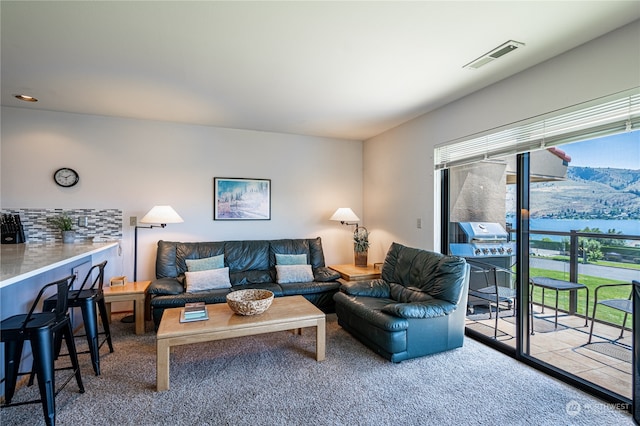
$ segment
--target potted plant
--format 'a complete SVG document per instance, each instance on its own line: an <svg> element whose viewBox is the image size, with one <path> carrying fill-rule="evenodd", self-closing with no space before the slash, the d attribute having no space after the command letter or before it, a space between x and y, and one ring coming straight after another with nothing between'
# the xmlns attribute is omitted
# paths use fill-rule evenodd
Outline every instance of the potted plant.
<svg viewBox="0 0 640 426"><path fill-rule="evenodd" d="M75 231L73 231L73 221L65 212L59 216L54 217L50 219L50 222L59 229L61 230L62 234L63 243L75 243Z"/></svg>
<svg viewBox="0 0 640 426"><path fill-rule="evenodd" d="M368 238L369 234L368 230L364 227L357 227L354 233L354 254L355 266L366 267L368 260L368 254L369 242Z"/></svg>

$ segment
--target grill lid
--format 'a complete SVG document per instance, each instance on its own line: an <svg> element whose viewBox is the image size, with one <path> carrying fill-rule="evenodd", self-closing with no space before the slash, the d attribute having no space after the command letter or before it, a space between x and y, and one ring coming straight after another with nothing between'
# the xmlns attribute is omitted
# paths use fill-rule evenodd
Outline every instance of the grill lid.
<svg viewBox="0 0 640 426"><path fill-rule="evenodd" d="M508 234L499 223L483 222L459 222L460 227L466 235L468 243L477 242L487 243L492 242L503 242L508 240Z"/></svg>

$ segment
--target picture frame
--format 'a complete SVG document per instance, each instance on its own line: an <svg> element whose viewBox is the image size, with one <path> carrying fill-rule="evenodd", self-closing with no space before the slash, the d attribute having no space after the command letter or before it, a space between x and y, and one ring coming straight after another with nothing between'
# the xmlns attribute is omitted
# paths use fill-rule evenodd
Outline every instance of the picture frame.
<svg viewBox="0 0 640 426"><path fill-rule="evenodd" d="M214 199L214 220L271 220L271 179L236 178L214 177L214 187L213 191Z"/></svg>

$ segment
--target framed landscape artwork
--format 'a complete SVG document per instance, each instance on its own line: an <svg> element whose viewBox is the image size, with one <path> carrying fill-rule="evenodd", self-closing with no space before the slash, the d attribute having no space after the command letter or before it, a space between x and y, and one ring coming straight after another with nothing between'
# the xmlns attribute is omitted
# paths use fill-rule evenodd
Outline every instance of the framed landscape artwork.
<svg viewBox="0 0 640 426"><path fill-rule="evenodd" d="M270 220L271 208L271 179L224 178L214 177L214 220Z"/></svg>

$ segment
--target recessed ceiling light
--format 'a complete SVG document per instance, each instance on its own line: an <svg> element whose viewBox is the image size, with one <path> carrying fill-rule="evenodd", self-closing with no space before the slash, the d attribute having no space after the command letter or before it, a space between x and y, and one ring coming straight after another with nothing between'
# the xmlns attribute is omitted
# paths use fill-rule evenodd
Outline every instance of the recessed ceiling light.
<svg viewBox="0 0 640 426"><path fill-rule="evenodd" d="M30 96L22 94L16 94L18 95L14 95L14 97L20 100L27 102L37 102L38 100L37 98Z"/></svg>

